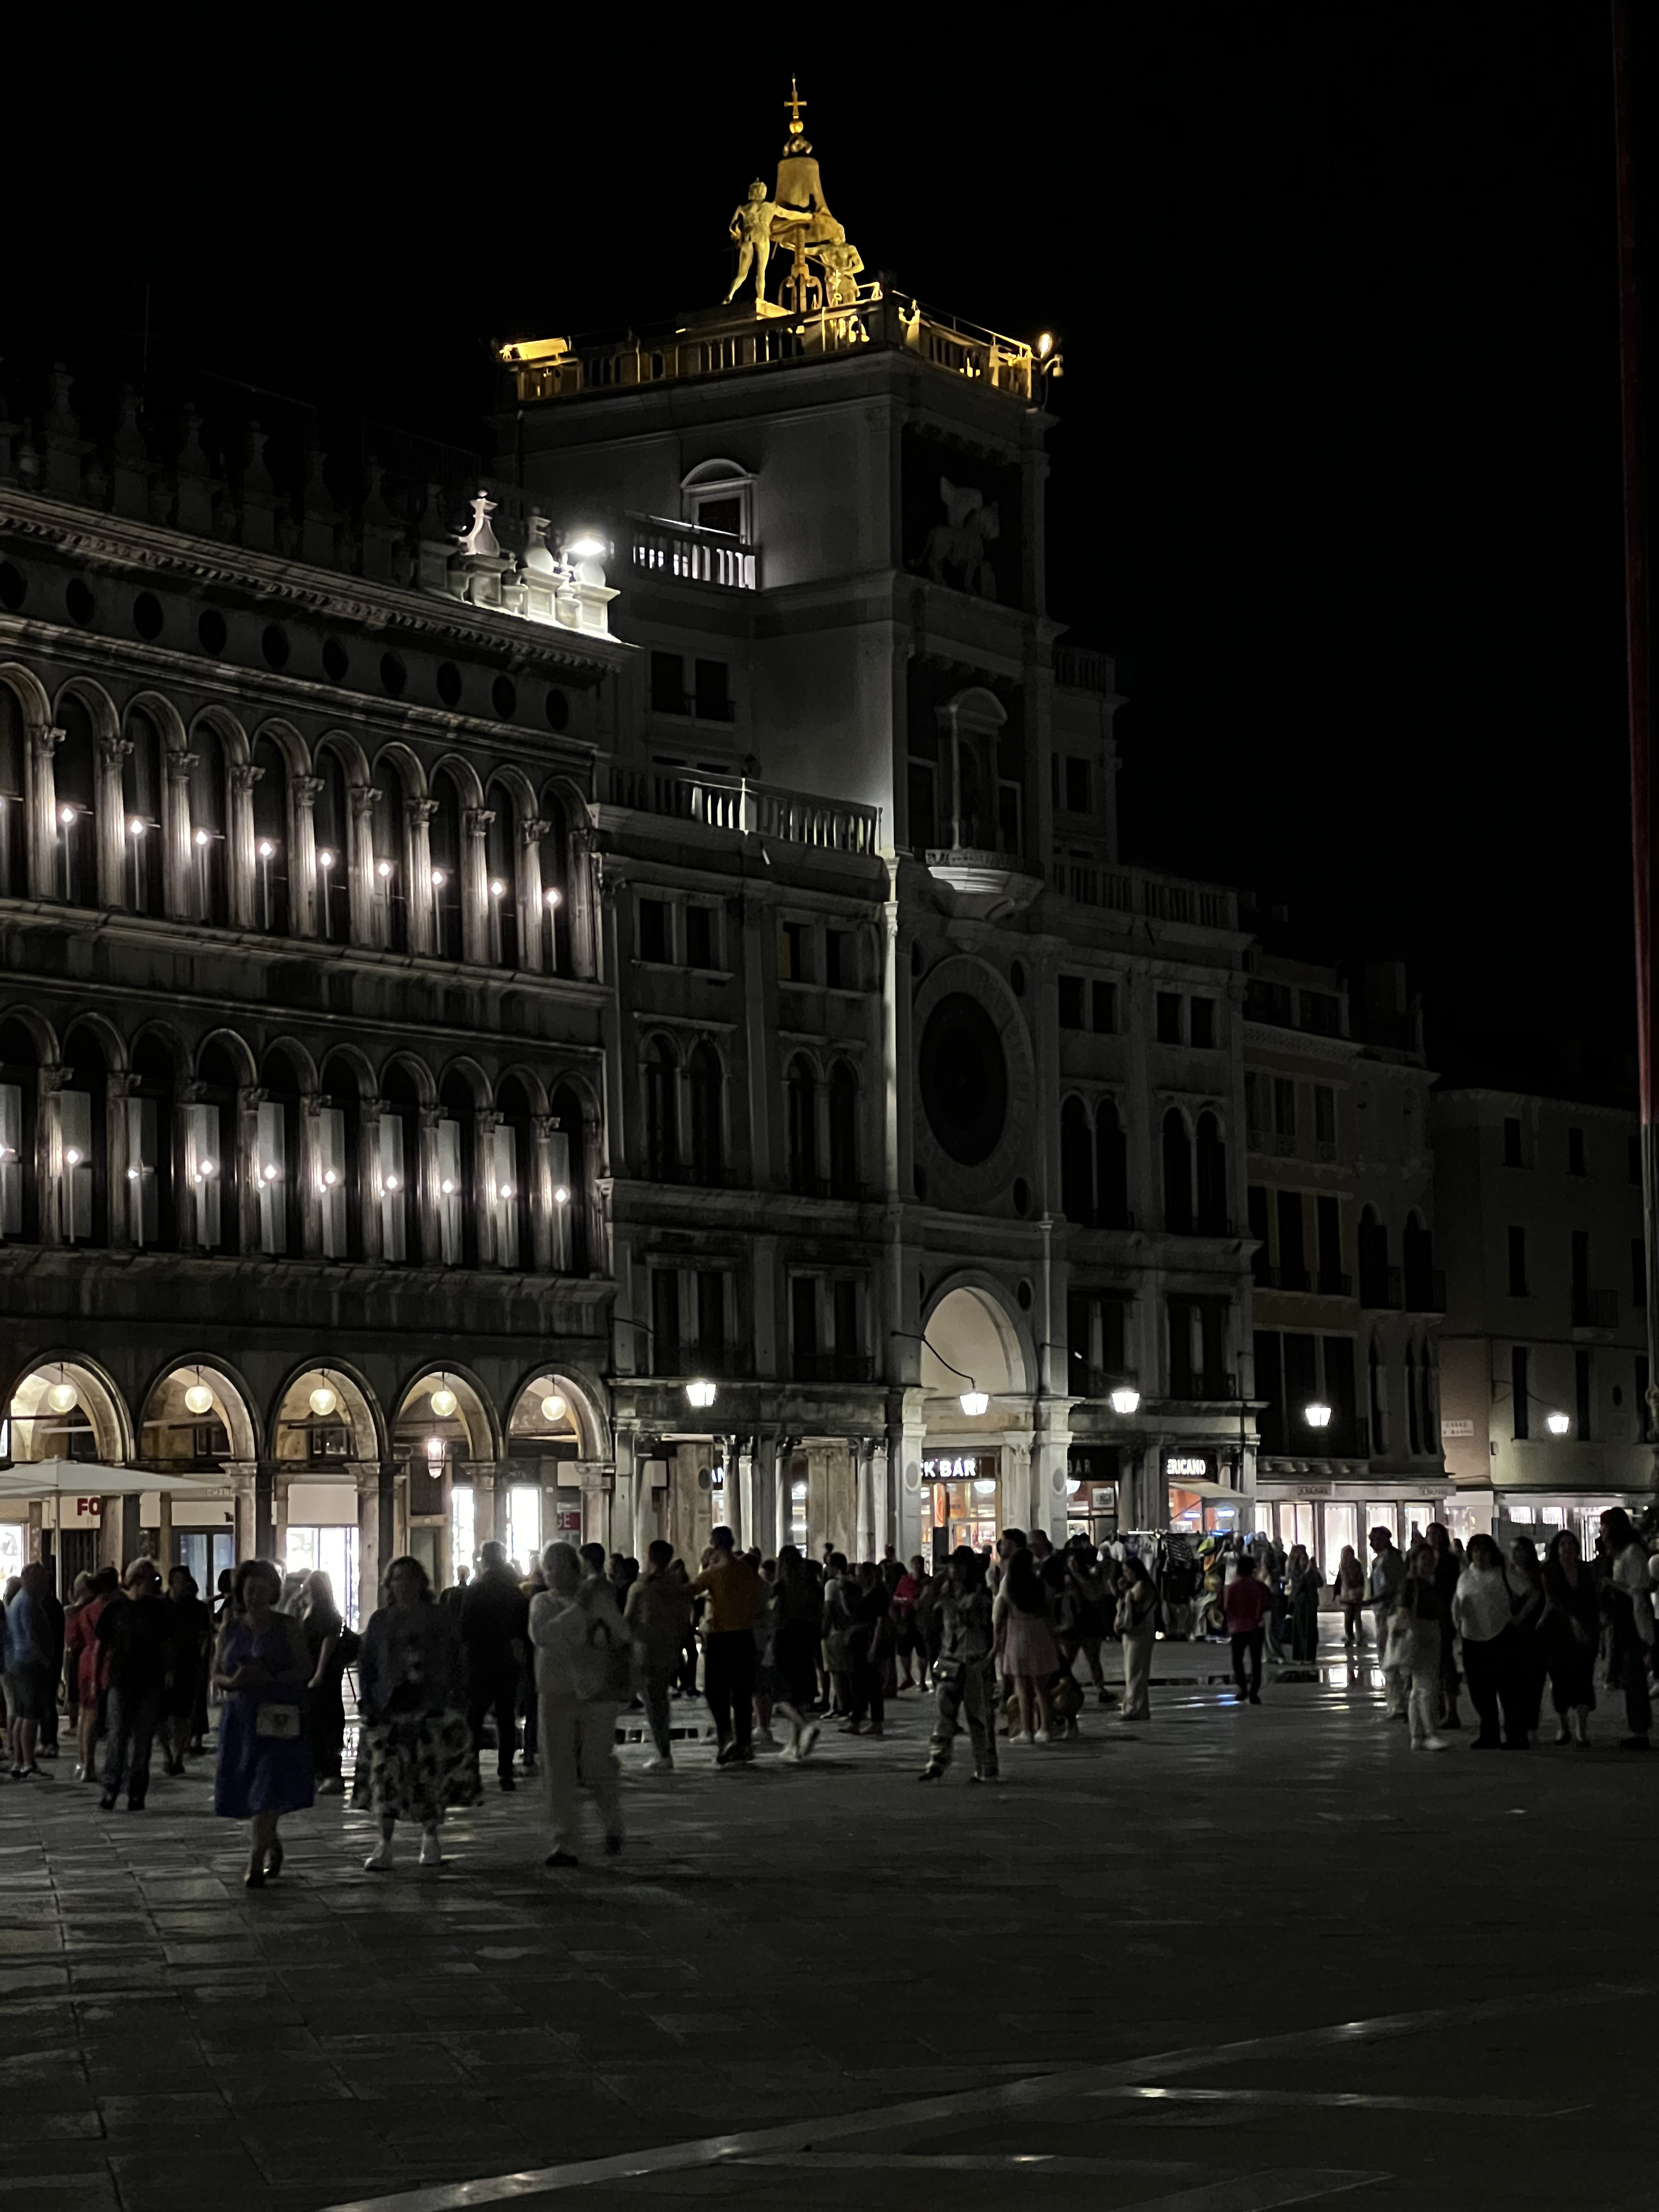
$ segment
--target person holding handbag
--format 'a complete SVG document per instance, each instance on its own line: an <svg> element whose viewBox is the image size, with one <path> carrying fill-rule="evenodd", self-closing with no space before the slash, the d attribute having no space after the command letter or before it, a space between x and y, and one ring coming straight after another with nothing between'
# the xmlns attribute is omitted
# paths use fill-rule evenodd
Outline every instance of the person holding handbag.
<svg viewBox="0 0 1659 2212"><path fill-rule="evenodd" d="M311 1808L314 1799L313 1755L307 1729L305 1686L312 1670L299 1621L276 1611L283 1583L274 1564L258 1559L243 1562L234 1578L233 1596L214 1660L213 1683L223 1694L214 1806L217 1816L251 1821L251 1850L245 1885L255 1890L280 1873L284 1855L277 1828L283 1814Z"/></svg>

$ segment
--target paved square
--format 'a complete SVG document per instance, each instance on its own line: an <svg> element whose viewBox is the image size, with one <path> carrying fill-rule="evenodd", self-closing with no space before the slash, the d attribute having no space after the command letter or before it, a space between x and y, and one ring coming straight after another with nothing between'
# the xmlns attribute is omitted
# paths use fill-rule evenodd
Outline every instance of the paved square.
<svg viewBox="0 0 1659 2212"><path fill-rule="evenodd" d="M212 1820L209 1769L155 1784L145 1814L104 1815L64 1760L52 1783L0 1785L0 2087L6 2120L3 2192L32 2206L174 2212L181 2201L295 2212L415 2192L406 2212L532 2195L622 2208L685 2198L748 2207L1088 2205L1111 2212L1237 2212L1407 2196L1413 2207L1645 2205L1659 2201L1659 2144L1646 2120L1658 1975L1647 1905L1659 1762L1619 1756L1605 1700L1595 1752L1410 1755L1368 1677L1338 1668L1317 1685L1269 1684L1261 1709L1242 1709L1207 1682L1160 1685L1151 1725L1129 1730L1091 1708L1074 1744L1005 1750L1001 1787L917 1784L929 1703L903 1697L884 1742L826 1736L812 1763L718 1773L699 1749L667 1778L629 1772L626 1856L553 1875L533 1788L453 1821L442 1875L362 1873L371 1826L337 1801L287 1825L288 1869L262 1893L242 1889L243 1832ZM1216 1653L1159 1647L1159 1674L1222 1671ZM456 2194L445 2185L518 2174L522 2184Z"/></svg>

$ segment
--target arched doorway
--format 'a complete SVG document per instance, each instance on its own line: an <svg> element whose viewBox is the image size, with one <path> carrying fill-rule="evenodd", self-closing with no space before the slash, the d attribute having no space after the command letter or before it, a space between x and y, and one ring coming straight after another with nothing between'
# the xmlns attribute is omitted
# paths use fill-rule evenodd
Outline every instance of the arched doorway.
<svg viewBox="0 0 1659 2212"><path fill-rule="evenodd" d="M84 1363L70 1358L37 1362L14 1383L0 1426L0 1442L8 1444L15 1468L58 1458L88 1465L88 1499L100 1496L93 1467L124 1464L127 1457L129 1421L115 1389L101 1374ZM83 1515L79 1498L43 1479L42 1497L54 1499L44 1512L40 1555L46 1558L48 1541L60 1556L62 1587L67 1590L75 1575L97 1567L102 1515L94 1504ZM21 1500L6 1507L20 1519L0 1522L0 1565L7 1573L18 1571L30 1550L28 1502Z"/></svg>
<svg viewBox="0 0 1659 2212"><path fill-rule="evenodd" d="M581 1492L575 1462L585 1455L583 1417L591 1431L593 1418L586 1399L568 1378L550 1370L531 1378L518 1393L509 1417L507 1446L509 1463L501 1540L526 1572L533 1563L533 1553L556 1538L581 1541Z"/></svg>
<svg viewBox="0 0 1659 2212"><path fill-rule="evenodd" d="M274 1503L280 1561L289 1573L326 1573L335 1601L350 1625L357 1626L361 1573L360 1517L354 1462L375 1462L380 1457L378 1426L371 1401L359 1381L336 1368L319 1364L295 1375L280 1392L271 1423L271 1454L287 1479Z"/></svg>
<svg viewBox="0 0 1659 2212"><path fill-rule="evenodd" d="M920 1371L926 1423L921 1504L921 1543L924 1554L944 1558L962 1544L977 1549L994 1543L1001 1526L1026 1511L1025 1500L1012 1494L1003 1436L1009 1425L1029 1426L1029 1411L1018 1403L1027 1393L1026 1361L1014 1325L991 1291L961 1284L947 1291L926 1315Z"/></svg>
<svg viewBox="0 0 1659 2212"><path fill-rule="evenodd" d="M474 1464L490 1466L496 1457L493 1425L481 1392L469 1376L434 1366L422 1372L404 1391L391 1424L390 1454L407 1476L410 1550L439 1586L455 1579L455 1571L473 1562L478 1545L492 1534L493 1510L479 1514L471 1474Z"/></svg>

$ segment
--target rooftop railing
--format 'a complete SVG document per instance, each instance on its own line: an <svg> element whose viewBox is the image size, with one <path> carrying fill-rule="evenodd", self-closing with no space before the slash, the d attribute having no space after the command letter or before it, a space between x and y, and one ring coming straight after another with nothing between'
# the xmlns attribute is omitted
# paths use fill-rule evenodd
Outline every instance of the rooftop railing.
<svg viewBox="0 0 1659 2212"><path fill-rule="evenodd" d="M863 855L878 851L880 813L878 808L763 786L741 777L612 764L608 770L608 796L611 805L726 830L750 833L807 847Z"/></svg>
<svg viewBox="0 0 1659 2212"><path fill-rule="evenodd" d="M668 578L726 589L755 591L758 585L757 549L730 534L672 520L630 514L630 566L636 576Z"/></svg>
<svg viewBox="0 0 1659 2212"><path fill-rule="evenodd" d="M1237 929L1237 896L1231 888L1183 880L1138 869L1125 869L1062 859L1053 863L1050 874L1052 889L1079 903L1119 912L1142 915L1150 919L1230 931Z"/></svg>

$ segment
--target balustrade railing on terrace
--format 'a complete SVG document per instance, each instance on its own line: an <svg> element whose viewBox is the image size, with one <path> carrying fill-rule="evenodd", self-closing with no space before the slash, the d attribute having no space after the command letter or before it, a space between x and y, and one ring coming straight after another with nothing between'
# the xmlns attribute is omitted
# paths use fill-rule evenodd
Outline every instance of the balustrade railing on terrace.
<svg viewBox="0 0 1659 2212"><path fill-rule="evenodd" d="M758 587L757 550L732 534L665 518L630 514L630 567L636 575L666 577L726 589L754 591Z"/></svg>
<svg viewBox="0 0 1659 2212"><path fill-rule="evenodd" d="M613 764L608 771L607 794L611 805L699 823L714 829L747 832L816 848L870 855L878 851L880 809L764 786L742 778Z"/></svg>
<svg viewBox="0 0 1659 2212"><path fill-rule="evenodd" d="M1152 919L1226 930L1237 928L1237 893L1229 888L1181 880L1138 869L1122 869L1068 860L1056 860L1050 867L1052 889L1079 903L1119 912L1139 914Z"/></svg>

